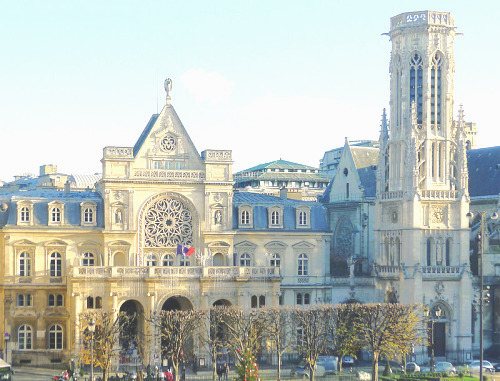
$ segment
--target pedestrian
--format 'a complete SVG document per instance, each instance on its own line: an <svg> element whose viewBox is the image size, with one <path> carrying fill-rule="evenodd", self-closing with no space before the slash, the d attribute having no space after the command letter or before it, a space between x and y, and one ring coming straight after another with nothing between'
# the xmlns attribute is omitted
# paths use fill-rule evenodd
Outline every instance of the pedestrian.
<svg viewBox="0 0 500 381"><path fill-rule="evenodd" d="M224 364L224 377L225 381L229 380L228 379L229 369L229 364L225 363Z"/></svg>

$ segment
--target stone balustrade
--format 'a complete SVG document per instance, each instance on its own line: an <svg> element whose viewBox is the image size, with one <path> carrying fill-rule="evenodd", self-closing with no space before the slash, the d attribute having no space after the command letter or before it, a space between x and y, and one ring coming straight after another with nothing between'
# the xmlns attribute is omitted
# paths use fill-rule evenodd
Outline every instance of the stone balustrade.
<svg viewBox="0 0 500 381"><path fill-rule="evenodd" d="M391 18L391 31L400 28L404 28L405 26L416 25L428 25L454 27L454 19L452 15L448 12L428 11L420 11L418 12L407 12Z"/></svg>
<svg viewBox="0 0 500 381"><path fill-rule="evenodd" d="M454 190L423 190L421 194L421 198L424 200L457 200L459 195L459 192Z"/></svg>
<svg viewBox="0 0 500 381"><path fill-rule="evenodd" d="M220 267L216 266L210 267L189 266L181 267L162 267L158 266L142 267L95 266L86 266L84 267L74 267L70 269L69 277L74 279L77 278L94 278L98 279L107 278L118 278L147 279L182 278L210 278L214 279L259 278L280 278L279 268L275 267Z"/></svg>

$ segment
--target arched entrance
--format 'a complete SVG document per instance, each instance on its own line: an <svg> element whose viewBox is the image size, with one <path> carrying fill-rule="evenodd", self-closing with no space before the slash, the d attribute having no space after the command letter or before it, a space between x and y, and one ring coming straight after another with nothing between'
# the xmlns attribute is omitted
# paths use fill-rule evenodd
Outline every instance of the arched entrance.
<svg viewBox="0 0 500 381"><path fill-rule="evenodd" d="M145 355L142 352L140 344L143 343L144 333L144 310L142 304L135 300L126 300L120 307L120 313L123 313L132 318L126 325L120 335L119 343L121 348L120 353L120 363L135 367L140 366L141 362L141 357Z"/></svg>
<svg viewBox="0 0 500 381"><path fill-rule="evenodd" d="M225 260L223 254L219 253L215 253L217 254L213 255L213 266L224 266L225 262Z"/></svg>
<svg viewBox="0 0 500 381"><path fill-rule="evenodd" d="M182 296L174 296L169 298L163 303L162 307L162 311L179 311L192 310L193 306L190 300Z"/></svg>

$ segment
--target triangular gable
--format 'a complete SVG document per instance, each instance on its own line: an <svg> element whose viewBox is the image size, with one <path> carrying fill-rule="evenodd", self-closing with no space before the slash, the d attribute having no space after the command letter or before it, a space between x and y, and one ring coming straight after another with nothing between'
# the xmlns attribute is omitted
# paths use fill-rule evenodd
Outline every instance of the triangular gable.
<svg viewBox="0 0 500 381"><path fill-rule="evenodd" d="M139 169L151 168L151 162L171 162L175 168L163 168L166 169L184 169L203 170L203 163L201 157L172 105L168 104L163 109L159 115L153 116L135 145L133 150L133 154L135 159L134 168ZM182 168L175 167L176 164L182 162Z"/></svg>
<svg viewBox="0 0 500 381"><path fill-rule="evenodd" d="M272 241L264 245L265 248L269 250L270 249L284 249L288 246L284 243L279 241Z"/></svg>
<svg viewBox="0 0 500 381"><path fill-rule="evenodd" d="M257 245L249 241L245 241L238 243L234 245L235 248L240 249L246 249L244 248L250 249L254 249L258 246Z"/></svg>
<svg viewBox="0 0 500 381"><path fill-rule="evenodd" d="M26 239L21 239L23 240L18 241L12 245L15 247L20 246L33 246L37 245L33 242Z"/></svg>
<svg viewBox="0 0 500 381"><path fill-rule="evenodd" d="M293 249L302 249L300 250L309 249L314 249L315 247L316 246L310 243L305 241L302 241L297 243L293 245L292 244Z"/></svg>
<svg viewBox="0 0 500 381"><path fill-rule="evenodd" d="M68 244L66 242L59 240L48 241L44 246L46 247L63 246L67 246Z"/></svg>

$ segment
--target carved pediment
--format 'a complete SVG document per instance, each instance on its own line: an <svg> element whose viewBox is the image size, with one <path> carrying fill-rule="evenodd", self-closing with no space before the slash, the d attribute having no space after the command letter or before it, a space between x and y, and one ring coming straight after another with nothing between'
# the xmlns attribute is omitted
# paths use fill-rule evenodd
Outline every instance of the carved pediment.
<svg viewBox="0 0 500 381"><path fill-rule="evenodd" d="M284 243L279 241L272 241L268 243L263 246L267 249L285 249L287 246L288 245Z"/></svg>
<svg viewBox="0 0 500 381"><path fill-rule="evenodd" d="M101 246L100 244L94 241L88 240L77 244L77 245L79 248L86 247L86 248L91 247L97 248Z"/></svg>
<svg viewBox="0 0 500 381"><path fill-rule="evenodd" d="M225 248L229 248L230 246L231 245L227 243L222 241L216 241L218 242L213 242L209 244L208 245L209 248L221 248L221 247ZM254 246L256 246L255 244Z"/></svg>
<svg viewBox="0 0 500 381"><path fill-rule="evenodd" d="M68 244L65 242L61 240L52 240L54 241L50 241L45 244L45 247L59 247L64 246L65 248Z"/></svg>
<svg viewBox="0 0 500 381"><path fill-rule="evenodd" d="M316 248L314 247L316 246L310 243L305 241L301 241L291 246L295 249L298 250L310 249L308 250Z"/></svg>
<svg viewBox="0 0 500 381"><path fill-rule="evenodd" d="M249 241L244 241L234 245L235 250L240 251L246 251L253 252L257 247L257 245Z"/></svg>
<svg viewBox="0 0 500 381"><path fill-rule="evenodd" d="M23 246L33 246L37 245L33 242L26 239L21 239L23 240L18 241L13 244L14 247Z"/></svg>

